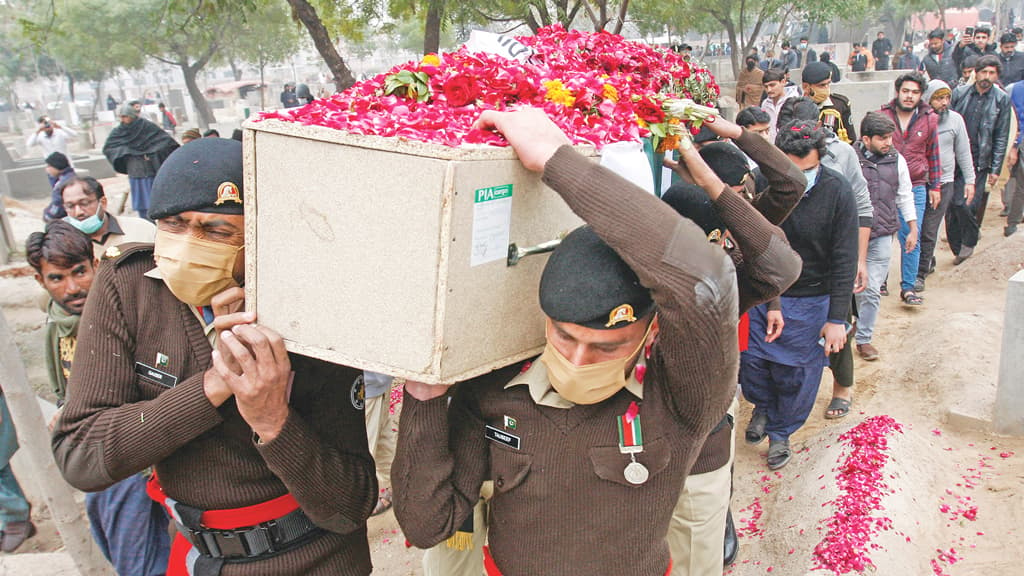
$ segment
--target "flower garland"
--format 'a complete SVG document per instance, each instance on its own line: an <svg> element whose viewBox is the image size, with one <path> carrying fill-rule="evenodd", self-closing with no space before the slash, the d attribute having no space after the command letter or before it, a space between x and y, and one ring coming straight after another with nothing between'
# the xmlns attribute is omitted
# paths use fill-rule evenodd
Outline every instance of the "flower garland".
<svg viewBox="0 0 1024 576"><path fill-rule="evenodd" d="M675 53L623 39L620 35L567 30L558 25L540 29L536 35L516 38L535 52L527 63L490 54L470 52L464 47L453 53L427 55L422 61L405 63L330 97L293 109L263 113L258 119L275 119L331 128L355 134L394 137L458 147L463 144L508 145L499 134L472 128L482 110L507 110L522 106L541 107L575 144L590 144L600 149L605 144L651 137L656 148L672 149L685 128L696 134L702 121L712 115L720 91L711 74Z"/></svg>

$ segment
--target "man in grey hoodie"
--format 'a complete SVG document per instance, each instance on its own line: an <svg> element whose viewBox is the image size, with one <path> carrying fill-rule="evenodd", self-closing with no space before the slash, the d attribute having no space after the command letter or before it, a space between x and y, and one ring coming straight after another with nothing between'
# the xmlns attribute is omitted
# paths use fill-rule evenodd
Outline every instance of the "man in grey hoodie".
<svg viewBox="0 0 1024 576"><path fill-rule="evenodd" d="M939 148L942 172L940 193L930 192L920 232L921 255L915 288L916 292L924 291L924 278L934 270L934 251L939 227L953 198L954 186L954 174L958 168L965 182L965 197L972 198L974 194L975 174L966 125L961 115L949 107L951 96L951 88L942 80L934 79L928 82L923 98L939 116L938 126Z"/></svg>

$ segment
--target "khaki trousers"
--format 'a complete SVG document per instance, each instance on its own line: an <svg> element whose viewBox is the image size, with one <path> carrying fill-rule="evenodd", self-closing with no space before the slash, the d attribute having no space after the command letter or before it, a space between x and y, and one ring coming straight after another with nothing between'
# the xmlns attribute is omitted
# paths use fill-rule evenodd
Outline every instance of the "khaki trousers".
<svg viewBox="0 0 1024 576"><path fill-rule="evenodd" d="M723 569L724 538L727 512L731 494L732 465L735 448L735 424L732 428L729 461L718 470L689 476L674 510L667 537L673 564L671 576L721 576ZM735 398L727 413L734 417L739 403Z"/></svg>
<svg viewBox="0 0 1024 576"><path fill-rule="evenodd" d="M486 501L481 498L474 509L474 519L473 546L470 550L459 550L448 547L445 541L425 551L423 558L423 576L482 576L484 568L483 547L486 543L487 534L486 513Z"/></svg>
<svg viewBox="0 0 1024 576"><path fill-rule="evenodd" d="M368 443L369 449L375 461L379 489L391 488L390 471L394 456L397 437L395 420L390 411L390 394L386 392L382 395L365 399L365 415Z"/></svg>

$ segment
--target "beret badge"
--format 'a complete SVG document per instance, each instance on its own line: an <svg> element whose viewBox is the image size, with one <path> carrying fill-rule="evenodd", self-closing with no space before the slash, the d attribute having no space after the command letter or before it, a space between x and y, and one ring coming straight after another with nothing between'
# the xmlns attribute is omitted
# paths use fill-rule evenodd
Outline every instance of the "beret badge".
<svg viewBox="0 0 1024 576"><path fill-rule="evenodd" d="M219 206L228 202L234 202L240 204L242 204L240 193L238 187L232 182L224 182L219 185L217 192L217 198L214 204Z"/></svg>
<svg viewBox="0 0 1024 576"><path fill-rule="evenodd" d="M627 322L631 323L636 321L636 317L634 315L634 311L632 306L628 304L622 304L610 312L609 317L609 321L605 326L610 328L621 322Z"/></svg>

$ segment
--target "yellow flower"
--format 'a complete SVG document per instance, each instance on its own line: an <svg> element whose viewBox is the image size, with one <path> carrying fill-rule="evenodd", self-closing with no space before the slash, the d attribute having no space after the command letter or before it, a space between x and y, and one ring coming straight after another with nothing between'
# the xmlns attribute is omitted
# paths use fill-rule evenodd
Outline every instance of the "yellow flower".
<svg viewBox="0 0 1024 576"><path fill-rule="evenodd" d="M547 80L542 83L546 90L545 98L549 101L557 104L561 104L567 107L572 107L575 103L575 98L570 90L568 90L560 80Z"/></svg>
<svg viewBox="0 0 1024 576"><path fill-rule="evenodd" d="M441 64L441 61L438 55L434 53L431 53L424 56L421 63L427 65L437 66Z"/></svg>
<svg viewBox="0 0 1024 576"><path fill-rule="evenodd" d="M618 102L619 96L617 89L613 85L609 84L605 84L603 87L603 98L610 101L614 102Z"/></svg>

